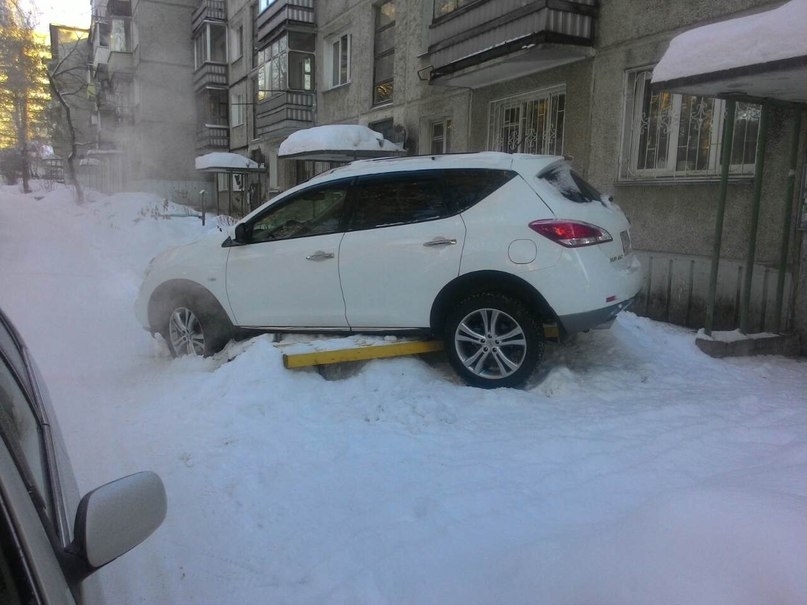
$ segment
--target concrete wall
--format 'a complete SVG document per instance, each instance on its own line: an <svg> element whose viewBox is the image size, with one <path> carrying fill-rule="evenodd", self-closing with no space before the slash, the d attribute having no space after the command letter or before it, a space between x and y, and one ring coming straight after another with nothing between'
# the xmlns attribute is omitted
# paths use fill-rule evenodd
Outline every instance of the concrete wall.
<svg viewBox="0 0 807 605"><path fill-rule="evenodd" d="M241 57L235 57L227 50L230 61L228 79L231 94L242 94L244 103L250 103L254 101L252 88L248 78L249 72L253 66L252 37L253 29L251 3L247 0L228 0L227 5L227 14L229 45L232 50L232 38L238 34L239 26L243 27L243 52ZM243 107L245 120L243 125L231 127L230 132L230 150L248 155L250 149L249 144L252 138L254 113L250 104Z"/></svg>
<svg viewBox="0 0 807 605"><path fill-rule="evenodd" d="M693 292L684 296L693 286L693 277L708 269L713 244L719 185L717 176L703 182L656 183L621 179L619 162L624 125L626 70L652 65L660 59L673 35L696 25L773 7L781 3L741 0L726 0L717 3L692 0L678 3L654 2L637 12L632 2L620 0L601 3L596 56L593 62L591 115L588 161L584 171L588 179L602 189L611 192L631 220L634 246L643 252L649 272L649 287L638 307L652 316L696 327L702 325L706 284L695 278ZM750 327L755 330L769 330L777 323L772 315L782 237L791 237L785 293L785 318L792 316L805 297L803 275L801 289L796 293L799 237L784 233L784 216L792 202L786 199L787 159L793 136L798 136L794 130L795 114L791 108L777 108L772 112L768 136L756 252ZM729 185L723 234L716 325L726 329L736 328L739 283L737 273L743 270L750 236L753 178L747 177Z"/></svg>
<svg viewBox="0 0 807 605"><path fill-rule="evenodd" d="M173 182L196 181L200 175L194 168L195 148L195 123L192 81L193 71L193 59L190 32L191 16L197 4L197 0L133 0L132 5L134 35L135 126L127 134L125 146L132 156L130 180L134 181L165 182L169 191Z"/></svg>

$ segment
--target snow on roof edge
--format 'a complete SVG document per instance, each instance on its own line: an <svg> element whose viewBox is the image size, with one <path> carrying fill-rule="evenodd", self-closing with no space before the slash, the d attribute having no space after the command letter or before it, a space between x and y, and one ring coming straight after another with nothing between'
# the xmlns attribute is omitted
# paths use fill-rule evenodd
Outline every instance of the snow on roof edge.
<svg viewBox="0 0 807 605"><path fill-rule="evenodd" d="M297 155L305 153L328 151L333 151L349 153L355 151L363 151L372 152L385 151L393 153L403 151L402 147L385 139L381 134L365 126L344 124L333 124L313 127L297 131L288 136L281 144L278 151L280 157Z"/></svg>
<svg viewBox="0 0 807 605"><path fill-rule="evenodd" d="M807 55L807 36L804 31L807 20L807 0L792 0L776 8L763 12L696 27L674 37L662 58L653 70L652 83L660 82L798 57Z"/></svg>

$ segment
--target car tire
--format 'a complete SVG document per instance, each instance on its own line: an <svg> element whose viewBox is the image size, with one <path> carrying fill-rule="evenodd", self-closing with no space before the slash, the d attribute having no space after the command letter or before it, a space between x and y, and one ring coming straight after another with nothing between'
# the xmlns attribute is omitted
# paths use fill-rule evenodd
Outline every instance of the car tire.
<svg viewBox="0 0 807 605"><path fill-rule="evenodd" d="M489 292L476 294L461 301L447 315L444 334L445 346L450 363L460 377L470 385L483 388L516 387L526 382L543 356L544 344L538 320L522 301L503 294Z"/></svg>
<svg viewBox="0 0 807 605"><path fill-rule="evenodd" d="M187 355L210 356L223 349L233 334L232 325L216 302L201 296L180 296L172 299L167 307L168 311L163 327L160 331L169 347L172 356L179 357Z"/></svg>

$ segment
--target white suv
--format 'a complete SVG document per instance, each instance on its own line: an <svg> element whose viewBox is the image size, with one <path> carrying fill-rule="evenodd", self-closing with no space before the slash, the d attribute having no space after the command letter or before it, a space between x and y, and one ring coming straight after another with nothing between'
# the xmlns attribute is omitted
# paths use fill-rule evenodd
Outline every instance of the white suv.
<svg viewBox="0 0 807 605"><path fill-rule="evenodd" d="M468 384L487 388L519 385L528 378L542 356L544 338L562 338L611 321L636 295L643 281L639 263L631 249L628 220L618 208L578 176L561 157L492 153L450 155L361 161L327 172L274 198L241 220L225 240L218 236L165 252L151 263L135 306L139 320L150 332L163 334L173 354L213 354L242 329L278 332L429 334L444 339L451 365Z"/></svg>

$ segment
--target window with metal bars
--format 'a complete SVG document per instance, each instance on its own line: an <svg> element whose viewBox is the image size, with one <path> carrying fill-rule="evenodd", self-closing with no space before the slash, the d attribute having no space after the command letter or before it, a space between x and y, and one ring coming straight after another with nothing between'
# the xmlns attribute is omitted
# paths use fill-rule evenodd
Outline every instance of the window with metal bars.
<svg viewBox="0 0 807 605"><path fill-rule="evenodd" d="M389 0L375 7L374 67L373 88L373 104L378 105L393 101L394 78L395 38L395 27L396 11L395 0Z"/></svg>
<svg viewBox="0 0 807 605"><path fill-rule="evenodd" d="M526 153L559 155L563 153L563 142L565 115L565 85L555 88L531 92L490 102L489 114L488 149L512 153Z"/></svg>
<svg viewBox="0 0 807 605"><path fill-rule="evenodd" d="M709 97L678 94L651 89L652 68L627 72L627 82L624 135L620 165L620 178L624 180L641 179L688 178L692 179L717 176L720 171L721 142L725 105L723 100ZM749 103L737 103L730 164L730 175L753 175L761 106Z"/></svg>

